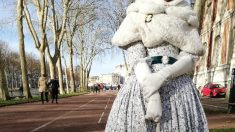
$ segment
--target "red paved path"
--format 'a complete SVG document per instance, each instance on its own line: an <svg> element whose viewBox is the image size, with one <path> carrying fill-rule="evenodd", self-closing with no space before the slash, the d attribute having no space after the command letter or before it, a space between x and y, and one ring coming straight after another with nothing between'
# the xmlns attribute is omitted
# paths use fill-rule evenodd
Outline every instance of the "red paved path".
<svg viewBox="0 0 235 132"><path fill-rule="evenodd" d="M47 103L43 105L39 102L18 105L5 107L0 107L0 132L34 132L38 131L49 132L77 132L98 131L102 131L104 130L108 115L115 97L115 92L110 92L106 93L94 94L78 96L68 98L60 99L59 104L55 104Z"/></svg>
<svg viewBox="0 0 235 132"><path fill-rule="evenodd" d="M39 102L18 105L5 107L0 107L0 132L36 132L40 131L45 132L87 132L104 131L105 126L109 112L111 108L116 92L108 92L106 93L92 94L72 97L68 98L60 99L59 104L55 104L47 103L43 105ZM207 117L209 124L209 128L235 128L235 114L208 114Z"/></svg>

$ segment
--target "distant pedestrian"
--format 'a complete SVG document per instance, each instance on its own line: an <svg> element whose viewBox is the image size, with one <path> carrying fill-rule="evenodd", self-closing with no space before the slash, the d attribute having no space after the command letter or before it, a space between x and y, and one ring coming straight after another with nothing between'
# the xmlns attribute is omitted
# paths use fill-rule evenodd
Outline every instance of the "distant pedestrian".
<svg viewBox="0 0 235 132"><path fill-rule="evenodd" d="M100 83L100 89L102 93L104 89L104 84Z"/></svg>
<svg viewBox="0 0 235 132"><path fill-rule="evenodd" d="M95 92L97 93L99 89L97 83L95 86Z"/></svg>
<svg viewBox="0 0 235 132"><path fill-rule="evenodd" d="M46 100L48 102L49 102L48 95L48 90L49 92L47 84L47 79L45 74L44 74L42 75L41 76L39 79L38 83L39 91L41 95L41 100L43 105L44 103L44 95Z"/></svg>
<svg viewBox="0 0 235 132"><path fill-rule="evenodd" d="M98 92L102 91L101 90L101 84L98 84Z"/></svg>
<svg viewBox="0 0 235 132"><path fill-rule="evenodd" d="M118 83L118 86L117 87L119 91L121 87Z"/></svg>
<svg viewBox="0 0 235 132"><path fill-rule="evenodd" d="M20 95L21 96L23 96L23 85L21 85L19 89Z"/></svg>
<svg viewBox="0 0 235 132"><path fill-rule="evenodd" d="M95 85L94 83L92 87L91 85L92 91L94 94L95 92Z"/></svg>
<svg viewBox="0 0 235 132"><path fill-rule="evenodd" d="M49 86L51 90L50 89L51 95L51 99L52 99L51 103L54 103L54 98L57 104L58 103L58 99L59 89L59 81L57 79L53 79L48 83L48 87Z"/></svg>

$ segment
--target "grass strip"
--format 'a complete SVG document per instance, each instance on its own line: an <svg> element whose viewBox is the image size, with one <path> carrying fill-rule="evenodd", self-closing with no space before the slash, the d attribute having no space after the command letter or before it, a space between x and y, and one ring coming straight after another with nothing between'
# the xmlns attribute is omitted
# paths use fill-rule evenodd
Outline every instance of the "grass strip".
<svg viewBox="0 0 235 132"><path fill-rule="evenodd" d="M20 98L16 98L9 100L1 100L0 98L0 107L14 105L26 103L36 102L41 101L40 96L35 96L31 99ZM60 93L59 98L65 98L75 96L83 95L89 93L87 92L81 92L77 93L65 94L61 94Z"/></svg>
<svg viewBox="0 0 235 132"><path fill-rule="evenodd" d="M210 129L210 132L235 132L235 128L225 128L223 129Z"/></svg>

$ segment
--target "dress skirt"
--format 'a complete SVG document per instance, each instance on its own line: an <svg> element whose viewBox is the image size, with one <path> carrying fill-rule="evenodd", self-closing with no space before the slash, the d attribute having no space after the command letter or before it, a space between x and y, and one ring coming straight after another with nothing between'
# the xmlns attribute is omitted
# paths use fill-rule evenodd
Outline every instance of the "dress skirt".
<svg viewBox="0 0 235 132"><path fill-rule="evenodd" d="M207 122L204 111L201 104L194 85L191 78L187 75L183 75L181 76L167 81L159 90L161 96L162 108L162 116L160 122L160 132L205 132L209 131ZM145 120L146 108L148 101L143 98L142 89L136 79L135 75L131 75L126 81L125 85L119 91L111 109L106 126L105 132L156 132L157 124L151 121Z"/></svg>

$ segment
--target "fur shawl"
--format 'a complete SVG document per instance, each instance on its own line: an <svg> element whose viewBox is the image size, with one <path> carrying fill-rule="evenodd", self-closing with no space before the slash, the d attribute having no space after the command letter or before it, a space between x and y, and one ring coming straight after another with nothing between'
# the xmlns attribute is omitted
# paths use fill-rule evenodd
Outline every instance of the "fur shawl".
<svg viewBox="0 0 235 132"><path fill-rule="evenodd" d="M134 42L138 41L142 41L146 47L154 47L160 44L165 41L168 42L186 52L197 55L203 55L204 51L204 48L201 43L199 35L197 30L198 24L197 16L196 15L186 1L182 0L175 0L171 2L166 2L163 0L136 0L136 2L130 5L127 10L127 14L126 18L125 18L117 31L114 35L112 42L113 44L121 47L126 46ZM153 15L150 22L145 22L146 17L150 14Z"/></svg>

